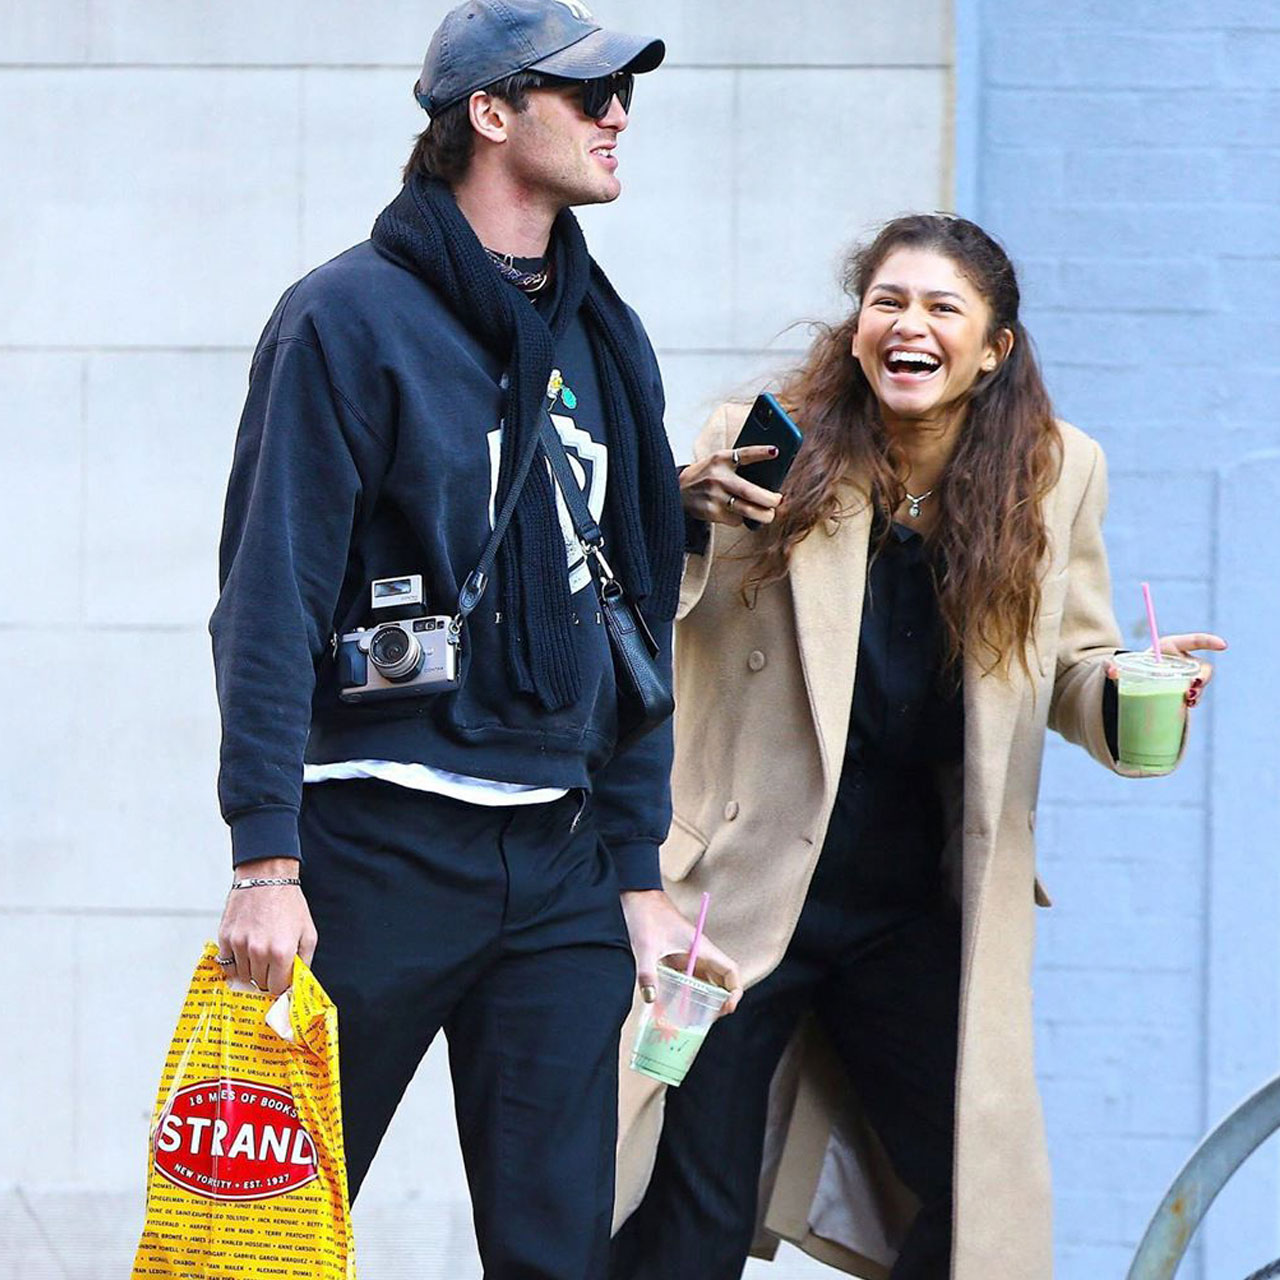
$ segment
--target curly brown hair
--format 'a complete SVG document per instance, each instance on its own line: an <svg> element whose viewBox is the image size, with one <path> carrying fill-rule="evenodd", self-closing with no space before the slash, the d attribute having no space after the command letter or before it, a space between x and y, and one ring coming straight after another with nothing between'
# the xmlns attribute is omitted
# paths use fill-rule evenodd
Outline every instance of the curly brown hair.
<svg viewBox="0 0 1280 1280"><path fill-rule="evenodd" d="M991 310L990 341L1006 328L1013 336L1012 350L994 371L981 375L968 393L966 418L955 449L935 490L942 517L929 537L942 567L937 586L948 642L948 662L956 666L965 650L979 652L984 670L1007 670L1013 656L1029 675L1027 652L1040 603L1039 570L1049 546L1041 502L1057 478L1062 443L1030 340L1019 319L1020 294L1014 269L1004 249L975 223L952 215L908 215L887 223L869 244L854 251L846 261L842 284L855 305L852 314L838 325L822 325L803 363L782 381L779 396L799 423L805 438L783 486L784 502L747 571L743 587L748 594L786 577L791 550L819 524L851 514L839 497L839 482L850 477L884 520L883 536L888 537L890 516L906 498L907 462L885 427L876 398L851 348L861 299L886 257L900 248L927 249L945 256L979 291Z"/></svg>

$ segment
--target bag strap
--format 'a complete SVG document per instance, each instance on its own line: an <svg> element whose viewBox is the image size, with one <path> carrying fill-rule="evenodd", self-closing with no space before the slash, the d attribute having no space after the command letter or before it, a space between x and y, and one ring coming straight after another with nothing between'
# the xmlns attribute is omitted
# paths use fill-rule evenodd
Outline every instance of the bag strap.
<svg viewBox="0 0 1280 1280"><path fill-rule="evenodd" d="M614 584L616 580L602 552L604 537L599 525L592 515L584 495L570 466L566 452L548 409L544 404L539 436L574 525L585 555L595 558L601 576L602 588Z"/></svg>

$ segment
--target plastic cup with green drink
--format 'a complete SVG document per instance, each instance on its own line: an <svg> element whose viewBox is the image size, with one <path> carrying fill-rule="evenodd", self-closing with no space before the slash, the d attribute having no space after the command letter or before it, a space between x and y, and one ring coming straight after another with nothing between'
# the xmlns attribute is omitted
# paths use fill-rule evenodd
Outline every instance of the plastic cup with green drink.
<svg viewBox="0 0 1280 1280"><path fill-rule="evenodd" d="M684 1079L705 1038L730 994L727 990L660 964L657 968L657 989L654 1003L645 1006L637 1032L630 1063L632 1069L672 1086L678 1086Z"/></svg>
<svg viewBox="0 0 1280 1280"><path fill-rule="evenodd" d="M1186 698L1192 682L1199 675L1200 665L1196 660L1166 655L1159 658L1152 652L1118 653L1113 660L1118 672L1118 742L1120 763L1145 775L1158 776L1172 772L1180 753L1185 729L1187 711Z"/></svg>
<svg viewBox="0 0 1280 1280"><path fill-rule="evenodd" d="M703 893L697 920L683 973L661 964L657 965L657 988L654 1001L645 1008L637 1032L630 1064L632 1069L672 1086L678 1086L683 1080L702 1043L730 995L726 989L703 981L694 976L698 950L702 939L711 895Z"/></svg>

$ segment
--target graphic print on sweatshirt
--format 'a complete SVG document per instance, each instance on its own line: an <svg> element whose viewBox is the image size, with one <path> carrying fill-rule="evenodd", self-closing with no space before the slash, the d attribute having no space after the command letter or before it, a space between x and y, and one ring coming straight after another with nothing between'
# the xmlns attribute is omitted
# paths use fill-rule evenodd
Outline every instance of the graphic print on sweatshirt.
<svg viewBox="0 0 1280 1280"><path fill-rule="evenodd" d="M578 480L592 516L599 524L603 514L608 468L608 452L606 443L597 440L584 428L567 416L553 412L551 416L567 455L570 468ZM557 510L566 551L566 561L571 593L576 594L591 583L591 572L581 549L569 510L547 462L547 469L556 497ZM489 521L491 529L495 519L497 486L500 462L502 432L500 428L488 434L490 469Z"/></svg>

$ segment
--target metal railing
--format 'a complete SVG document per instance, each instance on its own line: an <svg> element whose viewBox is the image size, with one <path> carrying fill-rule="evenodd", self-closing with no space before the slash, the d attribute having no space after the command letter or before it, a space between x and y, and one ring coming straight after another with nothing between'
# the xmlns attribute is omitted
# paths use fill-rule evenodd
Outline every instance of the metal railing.
<svg viewBox="0 0 1280 1280"><path fill-rule="evenodd" d="M1251 1154L1280 1127L1280 1077L1275 1078L1248 1098L1204 1138L1172 1183L1148 1227L1129 1270L1127 1280L1172 1280L1202 1218L1229 1179ZM1280 1275L1280 1260L1251 1275L1247 1280L1269 1280Z"/></svg>

